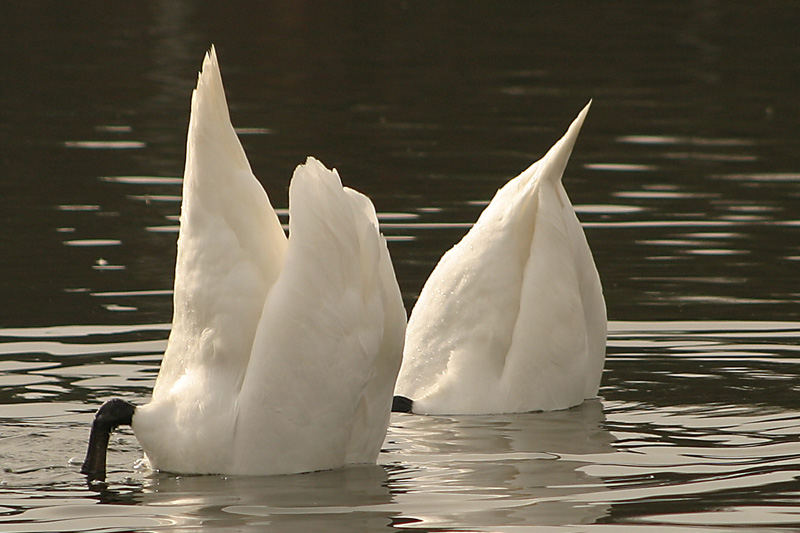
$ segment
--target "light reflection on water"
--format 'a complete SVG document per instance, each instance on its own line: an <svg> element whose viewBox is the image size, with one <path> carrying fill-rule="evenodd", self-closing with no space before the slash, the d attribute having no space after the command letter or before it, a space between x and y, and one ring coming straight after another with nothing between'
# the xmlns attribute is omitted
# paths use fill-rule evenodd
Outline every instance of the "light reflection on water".
<svg viewBox="0 0 800 533"><path fill-rule="evenodd" d="M721 525L732 521L757 526L800 525L789 503L800 488L800 405L798 390L800 322L697 321L611 322L608 362L600 399L566 411L492 416L432 417L394 414L379 465L297 476L254 478L152 474L134 467L142 452L129 429L117 433L110 446L108 485L85 486L78 471L94 407L111 396L121 396L138 403L145 402L153 384L169 326L164 324L132 326L73 326L0 330L3 435L0 448L4 463L0 494L5 509L0 521L3 531L77 531L103 524L103 530L234 527L305 531L325 522L327 530L378 529L393 523L395 528L510 528L533 525L624 524ZM758 492L758 503L747 495Z"/></svg>

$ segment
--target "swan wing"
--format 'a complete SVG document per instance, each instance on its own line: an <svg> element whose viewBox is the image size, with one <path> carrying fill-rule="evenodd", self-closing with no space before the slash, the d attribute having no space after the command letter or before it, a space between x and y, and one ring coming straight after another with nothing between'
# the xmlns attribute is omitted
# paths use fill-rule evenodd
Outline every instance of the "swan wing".
<svg viewBox="0 0 800 533"><path fill-rule="evenodd" d="M606 314L600 281L587 241L561 180L563 173L588 110L588 104L571 125L567 132L535 166L535 185L539 201L529 253L523 278L521 304L504 370L503 381L509 409L520 411L535 409L553 410L570 407L596 395L604 362L606 334Z"/></svg>
<svg viewBox="0 0 800 533"><path fill-rule="evenodd" d="M499 190L467 235L441 259L422 290L409 322L403 364L398 378L397 393L414 399L414 411L432 413L490 413L564 408L581 402L601 371L605 345L605 311L599 281L588 245L560 180L588 109L588 105L549 153ZM563 389L568 382L567 391L556 395L550 381ZM588 356L590 345L602 355Z"/></svg>
<svg viewBox="0 0 800 533"><path fill-rule="evenodd" d="M284 268L266 300L238 404L236 457L241 459L239 470L252 472L254 467L269 475L332 468L351 462L374 462L382 444L388 422L393 387L401 359L405 325L405 313L384 238L380 235L373 206L365 196L342 186L337 172L329 170L312 158L295 171L290 188L290 236Z"/></svg>
<svg viewBox="0 0 800 533"><path fill-rule="evenodd" d="M213 471L220 469L217 450L225 445L220 438L231 426L233 403L246 369L262 308L269 289L279 273L286 247L286 238L265 191L254 176L230 120L216 54L213 47L206 56L192 97L174 285L174 306L172 328L150 404L139 408L134 419L134 428L154 467L187 472ZM206 450L209 457L201 458L196 450Z"/></svg>
<svg viewBox="0 0 800 533"><path fill-rule="evenodd" d="M607 338L607 312L601 282L589 244L563 185L559 184L558 190L561 200L562 212L572 253L572 259L576 265L578 290L584 317L587 342L587 358L583 372L585 378L583 398L588 399L597 396L604 368Z"/></svg>
<svg viewBox="0 0 800 533"><path fill-rule="evenodd" d="M281 268L286 247L286 238L265 191L253 174L245 154L231 123L215 50L213 46L206 56L192 96L174 284L172 328L150 404L138 407L133 419L133 428L153 467L176 472L195 473L225 472L233 435L233 415L235 399L246 369L264 301Z"/></svg>

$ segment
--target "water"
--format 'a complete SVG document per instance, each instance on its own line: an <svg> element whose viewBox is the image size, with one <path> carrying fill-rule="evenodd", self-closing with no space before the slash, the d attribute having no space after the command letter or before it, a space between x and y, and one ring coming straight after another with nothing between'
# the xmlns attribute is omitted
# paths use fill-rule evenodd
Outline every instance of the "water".
<svg viewBox="0 0 800 533"><path fill-rule="evenodd" d="M0 82L0 247L0 465L0 527L3 531L248 530L302 531L416 530L587 530L778 529L800 527L800 407L797 363L800 326L797 285L800 167L797 151L800 75L799 12L791 2L702 1L649 4L618 2L391 3L355 4L154 2L112 7L28 2L8 5L0 22L5 43ZM87 486L78 471L94 409L114 395L140 403L148 399L169 330L175 246L189 97L204 50L216 43L235 123L253 166L277 207L284 210L290 171L310 153L340 170L345 183L369 194L377 206L408 310L439 256L463 234L498 187L545 152L589 98L595 99L564 180L588 235L604 285L610 321L607 364L599 399L563 412L454 418L394 415L379 465L295 476L256 478L156 475L136 467L142 452L130 431L120 431L111 443L108 484Z"/></svg>

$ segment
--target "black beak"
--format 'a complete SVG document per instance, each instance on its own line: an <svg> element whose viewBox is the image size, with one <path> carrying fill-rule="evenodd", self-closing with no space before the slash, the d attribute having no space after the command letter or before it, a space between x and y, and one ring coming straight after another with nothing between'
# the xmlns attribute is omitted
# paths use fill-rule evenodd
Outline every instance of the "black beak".
<svg viewBox="0 0 800 533"><path fill-rule="evenodd" d="M112 399L103 404L97 411L92 425L86 457L80 472L88 476L89 481L100 480L105 480L106 474L106 461L107 449L111 432L120 425L131 425L135 406L121 399Z"/></svg>

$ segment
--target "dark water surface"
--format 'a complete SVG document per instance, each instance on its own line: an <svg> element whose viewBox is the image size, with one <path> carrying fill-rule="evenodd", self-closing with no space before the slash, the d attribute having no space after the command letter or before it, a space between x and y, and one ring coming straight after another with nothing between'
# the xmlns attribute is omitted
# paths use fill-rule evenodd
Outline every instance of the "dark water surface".
<svg viewBox="0 0 800 533"><path fill-rule="evenodd" d="M0 531L218 530L339 531L398 529L520 531L534 524L563 530L780 528L800 526L800 290L796 280L800 257L800 7L792 1L701 0L664 2L270 2L6 3L0 21L0 218ZM189 100L203 54L212 42L217 47L232 113L254 170L277 207L285 209L290 172L310 154L339 169L345 183L369 195L378 209L408 310L439 256L464 234L497 188L546 152L589 98L594 102L564 179L590 241L605 290L610 322L608 357L600 399L564 412L456 418L394 415L380 465L289 477L237 478L153 475L135 466L142 453L131 432L122 432L112 444L108 487L87 487L78 471L93 410L112 395L147 402L169 331L175 246Z"/></svg>

